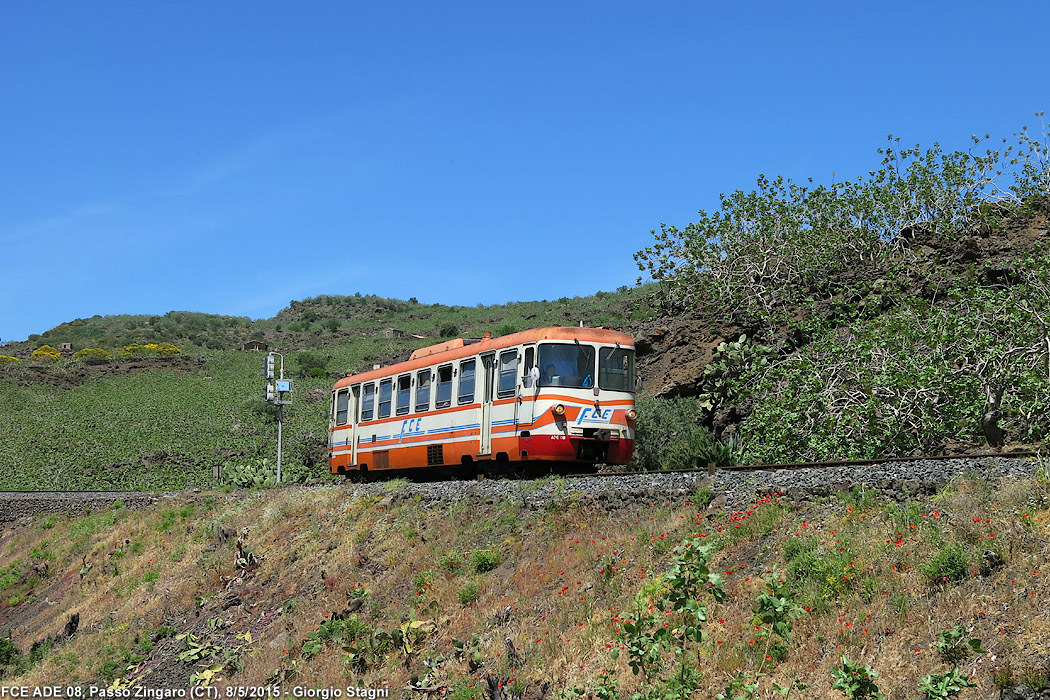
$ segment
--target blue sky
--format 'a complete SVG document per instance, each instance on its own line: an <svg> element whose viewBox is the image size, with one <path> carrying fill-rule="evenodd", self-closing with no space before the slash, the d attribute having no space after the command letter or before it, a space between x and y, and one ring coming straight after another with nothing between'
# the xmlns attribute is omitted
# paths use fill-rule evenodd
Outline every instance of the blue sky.
<svg viewBox="0 0 1050 700"><path fill-rule="evenodd" d="M651 242L650 228L693 221L697 210L716 208L718 193L752 188L759 173L820 180L855 177L878 165L877 149L891 131L906 143L965 148L972 133L1008 137L1050 105L1045 28L1050 24L1050 2L755 2L735 5L694 2L240 2L1 2L0 49L0 340L20 340L77 317L181 310L268 318L294 299L323 294L369 294L457 305L571 297L633 284L638 274L631 254Z"/></svg>

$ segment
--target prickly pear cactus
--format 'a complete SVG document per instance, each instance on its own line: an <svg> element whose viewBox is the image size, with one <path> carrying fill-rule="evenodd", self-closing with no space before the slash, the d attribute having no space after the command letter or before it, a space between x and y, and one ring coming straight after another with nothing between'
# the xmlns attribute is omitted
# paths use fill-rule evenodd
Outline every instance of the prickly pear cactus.
<svg viewBox="0 0 1050 700"><path fill-rule="evenodd" d="M239 488L271 487L277 485L277 472L276 461L265 458L241 462L224 462L221 472L221 483ZM309 480L311 474L308 468L297 462L282 463L281 477L283 483L304 483Z"/></svg>
<svg viewBox="0 0 1050 700"><path fill-rule="evenodd" d="M713 410L726 404L731 404L736 397L734 382L748 371L760 369L768 365L774 353L771 347L762 345L748 344L747 334L742 334L737 341L720 343L714 352L711 363L705 368L699 398L704 409Z"/></svg>

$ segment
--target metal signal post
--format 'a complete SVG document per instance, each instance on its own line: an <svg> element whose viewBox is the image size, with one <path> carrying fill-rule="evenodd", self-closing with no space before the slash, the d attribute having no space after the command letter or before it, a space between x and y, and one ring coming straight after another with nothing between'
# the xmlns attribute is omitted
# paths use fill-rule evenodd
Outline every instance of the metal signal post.
<svg viewBox="0 0 1050 700"><path fill-rule="evenodd" d="M284 356L275 352L269 352L264 359L263 375L268 381L265 394L266 400L278 408L278 433L277 456L277 483L280 484L282 480L282 438L283 410L285 405L291 405L292 379L284 379ZM281 358L279 377L275 378L275 356ZM271 385L268 380L276 380Z"/></svg>

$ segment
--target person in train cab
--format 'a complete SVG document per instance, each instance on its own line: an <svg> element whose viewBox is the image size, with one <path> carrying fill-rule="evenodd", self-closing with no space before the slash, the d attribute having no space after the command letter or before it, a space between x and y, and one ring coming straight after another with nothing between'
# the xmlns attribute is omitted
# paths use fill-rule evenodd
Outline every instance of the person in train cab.
<svg viewBox="0 0 1050 700"><path fill-rule="evenodd" d="M549 363L545 367L542 378L542 385L552 385L554 378L557 374L555 366L553 363Z"/></svg>

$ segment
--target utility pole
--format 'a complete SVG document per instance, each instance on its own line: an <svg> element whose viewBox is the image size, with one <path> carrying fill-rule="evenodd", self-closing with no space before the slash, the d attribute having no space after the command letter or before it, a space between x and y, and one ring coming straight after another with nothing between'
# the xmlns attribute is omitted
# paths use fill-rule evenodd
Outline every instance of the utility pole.
<svg viewBox="0 0 1050 700"><path fill-rule="evenodd" d="M264 359L263 375L267 382L265 395L267 401L278 407L277 476L277 484L282 483L282 430L284 406L292 404L292 380L284 378L284 355L271 351ZM281 357L279 376L275 379L275 357ZM271 385L268 380L275 380Z"/></svg>

